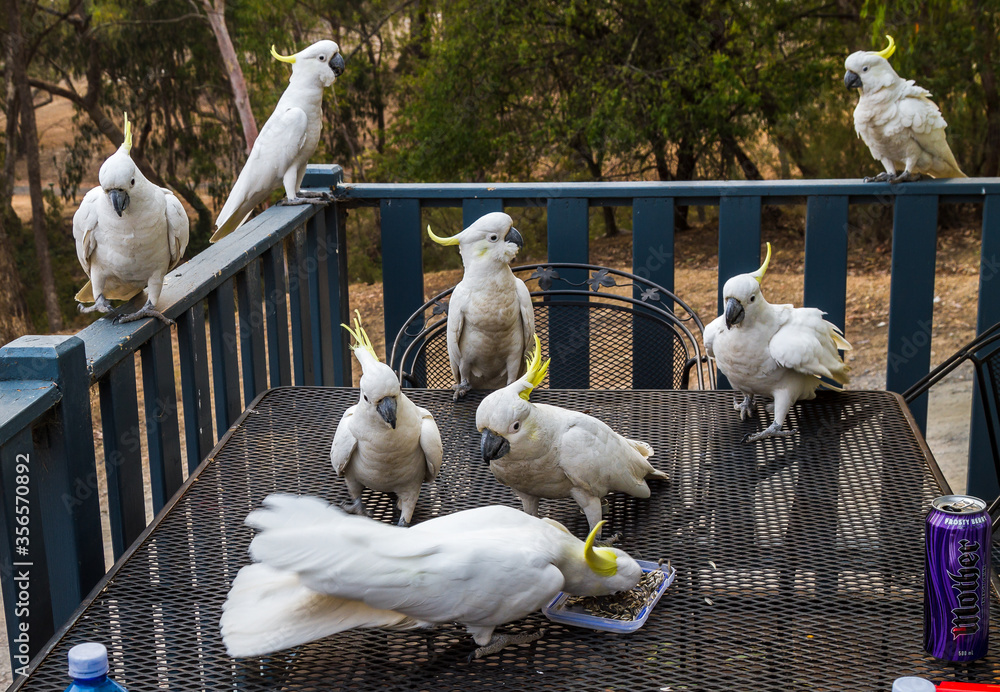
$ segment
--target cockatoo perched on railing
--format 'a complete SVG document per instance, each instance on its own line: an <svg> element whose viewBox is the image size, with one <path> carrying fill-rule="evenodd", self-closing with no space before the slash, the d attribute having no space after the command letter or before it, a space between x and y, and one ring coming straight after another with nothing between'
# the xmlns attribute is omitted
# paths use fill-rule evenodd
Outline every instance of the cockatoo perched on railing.
<svg viewBox="0 0 1000 692"><path fill-rule="evenodd" d="M258 530L248 549L254 562L237 573L223 608L220 630L229 655L236 657L260 656L355 628L413 629L454 622L465 626L478 646L475 657L498 651L506 645L536 640L542 633L512 636L494 633L497 626L523 618L544 606L561 591L580 596L607 595L635 587L643 573L638 563L622 550L593 547L593 532L584 543L555 521L535 518L506 506L487 506L438 517L404 529L346 513L315 497L272 495L245 519L248 526Z"/></svg>
<svg viewBox="0 0 1000 692"><path fill-rule="evenodd" d="M813 399L823 376L842 384L848 383L847 369L837 349L851 350L838 327L822 318L824 314L820 309L769 304L762 295L761 284L771 256L771 248L768 242L766 259L757 271L732 277L724 285L725 312L705 327L704 342L708 355L715 358L718 367L743 395L742 402L738 397L735 404L742 420L753 415L755 396L770 397L774 399L774 422L763 431L745 436L743 442L750 442L773 436L793 435L796 431L782 429L786 415L797 400Z"/></svg>
<svg viewBox="0 0 1000 692"><path fill-rule="evenodd" d="M362 494L365 488L396 494L401 514L398 525L408 527L423 483L433 481L442 467L443 447L439 430L430 412L414 404L402 393L398 379L390 367L379 360L358 316L353 330L343 324L355 340L352 350L362 367L359 403L345 411L337 428L331 450L331 461L338 475L343 475L354 503L347 510L363 514Z"/></svg>
<svg viewBox="0 0 1000 692"><path fill-rule="evenodd" d="M599 528L602 515L602 498L610 492L620 491L642 499L651 495L645 478L667 479L667 475L655 469L647 460L654 450L646 443L624 437L596 418L583 413L545 404L535 404L529 401L530 394L544 379L550 361L541 362L541 344L535 335L535 350L528 364L526 374L512 384L487 396L477 408L476 425L481 434L481 454L498 480L511 488L521 500L526 513L537 517L539 498L572 498L581 506L592 529Z"/></svg>
<svg viewBox="0 0 1000 692"><path fill-rule="evenodd" d="M156 186L147 180L131 159L132 129L125 113L123 144L102 165L99 172L99 185L87 193L73 218L73 232L79 261L90 280L75 296L81 312L112 311L110 300L129 300L145 288L148 300L141 309L131 314L115 316L114 322L130 322L146 317L154 317L168 324L173 322L156 310L165 275L179 263L189 240L189 220L183 206L170 190ZM93 306L85 307L84 302L93 302Z"/></svg>
<svg viewBox="0 0 1000 692"><path fill-rule="evenodd" d="M291 56L281 56L272 45L271 53L274 58L292 65L292 72L288 86L262 129L244 166L216 222L216 230L210 241L215 242L234 231L258 204L264 202L275 188L283 184L286 195L285 204L323 203L329 199L325 194L300 190L308 161L318 144L322 128L322 101L324 88L331 86L346 68L338 44L330 40L322 40Z"/></svg>
<svg viewBox="0 0 1000 692"><path fill-rule="evenodd" d="M966 177L959 167L948 145L945 135L947 125L938 108L930 99L930 92L898 76L888 62L895 49L893 38L888 35L889 45L882 51L857 51L846 59L845 87L860 89L860 98L854 113L855 128L858 135L868 146L874 158L882 163L886 172L864 178L866 182L888 181L893 183L917 180L923 173L936 178ZM904 170L897 175L899 167Z"/></svg>
<svg viewBox="0 0 1000 692"><path fill-rule="evenodd" d="M442 245L459 245L464 267L464 278L455 288L449 301L447 324L447 345L451 367L455 380L454 397L456 401L473 389L496 389L510 384L523 374L524 359L530 348L534 327L534 316L530 293L523 281L513 275L509 265L524 242L508 214L495 212L485 215L457 235L445 238L435 235L428 225L427 232L433 241Z"/></svg>

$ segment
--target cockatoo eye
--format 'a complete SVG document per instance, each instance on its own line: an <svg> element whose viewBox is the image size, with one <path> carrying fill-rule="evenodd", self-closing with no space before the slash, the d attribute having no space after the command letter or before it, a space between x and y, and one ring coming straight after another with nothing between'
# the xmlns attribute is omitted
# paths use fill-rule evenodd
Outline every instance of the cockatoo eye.
<svg viewBox="0 0 1000 692"><path fill-rule="evenodd" d="M134 188L135 181L134 177L130 182L130 186L133 186Z"/></svg>
<svg viewBox="0 0 1000 692"><path fill-rule="evenodd" d="M318 61L324 62L326 59L326 57L321 55L318 59L320 60Z"/></svg>
<svg viewBox="0 0 1000 692"><path fill-rule="evenodd" d="M365 402L369 402L368 396L363 394L363 399L364 397Z"/></svg>
<svg viewBox="0 0 1000 692"><path fill-rule="evenodd" d="M498 234L490 234L488 237L489 242L493 243L497 242L498 238Z"/></svg>
<svg viewBox="0 0 1000 692"><path fill-rule="evenodd" d="M867 72L869 68L868 66L865 66L862 71L865 72Z"/></svg>
<svg viewBox="0 0 1000 692"><path fill-rule="evenodd" d="M751 303L755 301L755 296L751 296L750 301Z"/></svg>
<svg viewBox="0 0 1000 692"><path fill-rule="evenodd" d="M510 427L510 432L514 433L518 432L520 428L520 422L518 421L514 421Z"/></svg>

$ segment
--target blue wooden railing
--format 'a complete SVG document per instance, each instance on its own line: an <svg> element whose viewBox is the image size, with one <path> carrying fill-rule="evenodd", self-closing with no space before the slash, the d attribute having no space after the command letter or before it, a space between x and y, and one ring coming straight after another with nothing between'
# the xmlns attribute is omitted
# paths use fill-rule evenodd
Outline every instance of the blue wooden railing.
<svg viewBox="0 0 1000 692"><path fill-rule="evenodd" d="M756 268L760 262L762 205L806 205L805 303L825 310L833 323L844 326L850 206L890 205L894 208L892 269L886 378L888 389L900 392L929 371L938 209L941 202L982 205L983 229L978 330L1000 320L1000 210L1000 182L993 179L930 181L898 186L841 181L512 184L343 184L338 166L311 166L305 187L335 189L335 202L326 207L273 207L169 274L161 298L164 313L178 322L175 333L153 319L113 326L106 317L73 336L27 336L0 349L0 575L14 670L36 654L105 573L91 396L98 397L113 558L118 559L146 530L145 492L157 513L256 395L275 385L350 384L350 355L341 323L349 320L344 220L350 206L378 206L381 224L385 328L389 340L424 300L421 209L428 207L461 207L466 225L485 212L520 207L546 208L549 262L588 262L588 208L596 206L632 207L633 272L674 291L674 208L678 205L711 205L719 208L719 290L727 277ZM998 494L980 419L973 418L969 492L991 497ZM151 482L147 489L143 481L143 427ZM911 407L922 427L927 415L925 400ZM141 381L136 381L135 353L141 361ZM175 354L180 364L179 381L173 367Z"/></svg>

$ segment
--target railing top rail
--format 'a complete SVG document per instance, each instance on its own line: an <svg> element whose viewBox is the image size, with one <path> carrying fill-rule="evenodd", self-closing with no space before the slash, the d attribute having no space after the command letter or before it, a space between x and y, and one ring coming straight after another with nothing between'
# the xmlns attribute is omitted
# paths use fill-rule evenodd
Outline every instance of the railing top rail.
<svg viewBox="0 0 1000 692"><path fill-rule="evenodd" d="M51 381L38 380L40 381L0 381L0 433L0 445L4 444L42 415L60 400L61 394L56 384Z"/></svg>
<svg viewBox="0 0 1000 692"><path fill-rule="evenodd" d="M930 179L906 184L865 183L857 179L735 181L666 181L613 182L457 183L340 183L334 188L337 198L343 200L373 201L387 199L457 200L473 198L500 199L515 206L527 204L540 199L567 198L586 198L597 201L611 202L644 197L677 197L691 199L693 203L727 197L797 198L822 195L855 197L857 202L873 202L897 196L918 195L938 195L952 201L970 201L991 194L1000 194L1000 178L967 178L963 179Z"/></svg>

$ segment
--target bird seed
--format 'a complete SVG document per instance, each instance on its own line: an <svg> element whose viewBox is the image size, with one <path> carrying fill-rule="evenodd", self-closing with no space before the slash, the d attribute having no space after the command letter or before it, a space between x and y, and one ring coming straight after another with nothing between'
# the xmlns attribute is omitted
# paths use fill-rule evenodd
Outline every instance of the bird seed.
<svg viewBox="0 0 1000 692"><path fill-rule="evenodd" d="M592 616L623 621L635 620L643 610L651 604L655 598L656 592L667 576L660 568L643 574L637 585L630 590L611 595L591 597L570 597L565 602L565 608L577 611L583 611Z"/></svg>

